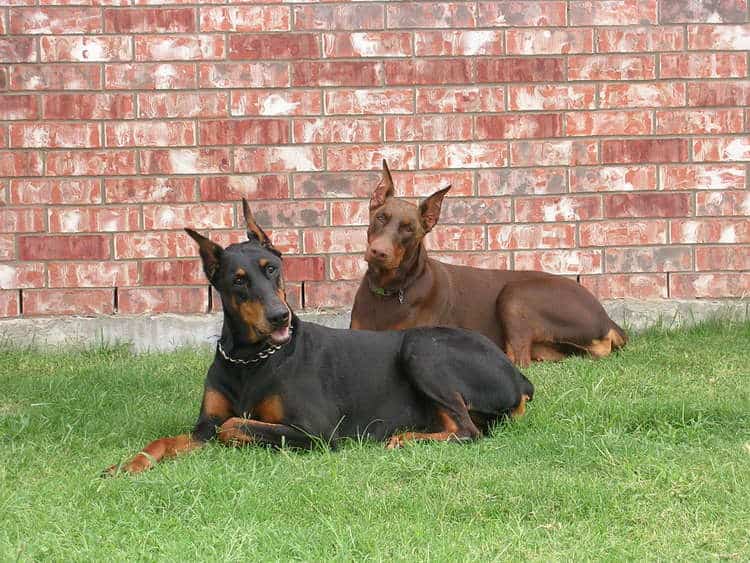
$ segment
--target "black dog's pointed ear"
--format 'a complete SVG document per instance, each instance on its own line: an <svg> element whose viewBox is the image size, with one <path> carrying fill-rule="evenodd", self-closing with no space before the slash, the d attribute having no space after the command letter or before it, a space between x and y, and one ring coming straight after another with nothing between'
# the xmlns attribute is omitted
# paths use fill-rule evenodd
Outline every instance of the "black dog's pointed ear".
<svg viewBox="0 0 750 563"><path fill-rule="evenodd" d="M452 186L448 184L448 186L432 194L420 204L419 209L421 217L421 222L425 232L430 232L438 222L440 216L443 199Z"/></svg>
<svg viewBox="0 0 750 563"><path fill-rule="evenodd" d="M369 206L371 211L383 205L387 199L393 196L394 192L394 183L389 168L385 159L383 159L383 170L381 179L371 197Z"/></svg>
<svg viewBox="0 0 750 563"><path fill-rule="evenodd" d="M255 240L263 247L280 257L281 257L281 253L274 247L266 233L262 229L255 220L249 205L246 199L242 197L243 212L246 225L248 240Z"/></svg>
<svg viewBox="0 0 750 563"><path fill-rule="evenodd" d="M210 283L214 284L214 278L219 268L221 257L223 253L223 249L221 246L191 229L185 228L185 232L198 243L200 254L202 261L205 274Z"/></svg>

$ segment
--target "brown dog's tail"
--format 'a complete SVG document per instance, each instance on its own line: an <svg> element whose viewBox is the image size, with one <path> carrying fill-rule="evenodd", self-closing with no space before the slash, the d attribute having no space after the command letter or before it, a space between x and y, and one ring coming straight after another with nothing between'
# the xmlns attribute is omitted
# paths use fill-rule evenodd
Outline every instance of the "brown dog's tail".
<svg viewBox="0 0 750 563"><path fill-rule="evenodd" d="M610 332L612 344L612 349L618 349L623 347L627 343L628 339L626 334L622 328L613 321L610 320L611 324L611 330Z"/></svg>

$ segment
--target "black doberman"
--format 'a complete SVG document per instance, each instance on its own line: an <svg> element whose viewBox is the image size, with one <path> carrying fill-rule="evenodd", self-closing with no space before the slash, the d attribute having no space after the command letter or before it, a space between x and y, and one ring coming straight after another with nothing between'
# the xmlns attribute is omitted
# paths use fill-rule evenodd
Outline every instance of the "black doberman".
<svg viewBox="0 0 750 563"><path fill-rule="evenodd" d="M223 248L192 230L185 230L198 243L206 277L221 296L224 313L223 329L213 361L207 374L200 414L192 433L153 441L127 463L110 467L105 473L129 472L137 473L164 459L200 447L215 436L232 446L251 443L308 448L320 440L335 444L338 439L364 437L384 441L392 449L409 440L469 440L479 438L495 420L521 415L533 394L533 386L493 342L478 334L456 328L428 328L380 332L334 329L299 320L291 311L285 297L281 256L255 221L246 201L242 200L249 241Z"/></svg>

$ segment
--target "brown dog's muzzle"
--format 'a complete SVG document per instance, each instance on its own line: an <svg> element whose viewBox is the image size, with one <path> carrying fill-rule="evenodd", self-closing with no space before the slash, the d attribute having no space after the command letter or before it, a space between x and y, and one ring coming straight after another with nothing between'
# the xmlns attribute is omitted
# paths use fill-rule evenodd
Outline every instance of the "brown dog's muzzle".
<svg viewBox="0 0 750 563"><path fill-rule="evenodd" d="M379 268L388 270L398 268L403 257L403 248L399 253L399 248L385 240L385 237L380 237L371 241L368 245L365 254L365 260L370 264Z"/></svg>

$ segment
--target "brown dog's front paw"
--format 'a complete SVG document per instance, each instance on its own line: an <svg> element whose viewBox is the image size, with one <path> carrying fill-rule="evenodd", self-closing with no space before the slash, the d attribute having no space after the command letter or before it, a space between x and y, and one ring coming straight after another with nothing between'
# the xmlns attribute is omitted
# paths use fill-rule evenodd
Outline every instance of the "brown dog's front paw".
<svg viewBox="0 0 750 563"><path fill-rule="evenodd" d="M392 450L393 449L397 449L403 447L404 443L404 438L400 435L393 435L388 441L386 445L386 449Z"/></svg>

